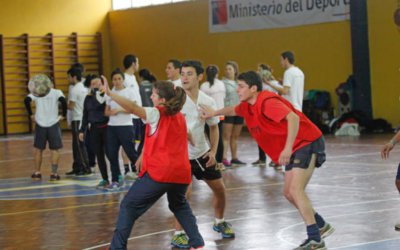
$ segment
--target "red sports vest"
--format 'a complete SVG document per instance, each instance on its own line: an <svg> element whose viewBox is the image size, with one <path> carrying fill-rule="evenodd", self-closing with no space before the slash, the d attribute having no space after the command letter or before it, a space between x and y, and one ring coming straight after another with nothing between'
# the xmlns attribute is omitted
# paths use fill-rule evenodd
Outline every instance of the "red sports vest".
<svg viewBox="0 0 400 250"><path fill-rule="evenodd" d="M185 118L180 112L171 116L165 114L165 107L156 107L160 112L160 119L156 131L150 136L150 125L146 124L146 136L143 151L142 169L139 175L141 177L147 172L154 181L168 183L191 184L191 169L188 157L187 134L187 130Z"/></svg>
<svg viewBox="0 0 400 250"><path fill-rule="evenodd" d="M252 105L246 102L241 102L236 108L236 113L239 115L244 117L246 124L252 136L263 150L274 162L278 162L280 155L284 148L287 137L287 120L283 118L280 122L276 122L265 116L262 111L263 103L270 98L276 98L283 103L300 118L299 130L293 146L293 152L304 146L309 144L319 138L322 134L320 130L301 112L297 110L285 99L269 91L260 92L254 105ZM268 106L264 106L264 108L268 108Z"/></svg>

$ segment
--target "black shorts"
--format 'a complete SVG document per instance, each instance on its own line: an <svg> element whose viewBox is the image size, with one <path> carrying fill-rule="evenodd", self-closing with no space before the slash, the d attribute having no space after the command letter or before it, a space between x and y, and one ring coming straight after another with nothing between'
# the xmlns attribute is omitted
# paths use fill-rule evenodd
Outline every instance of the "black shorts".
<svg viewBox="0 0 400 250"><path fill-rule="evenodd" d="M285 166L285 171L289 171L293 168L299 168L306 169L308 168L313 154L317 155L316 156L316 160L315 167L319 167L324 163L326 159L325 150L325 143L322 135L321 137L316 140L310 144L307 145L301 148L300 148L292 154L289 164Z"/></svg>
<svg viewBox="0 0 400 250"><path fill-rule="evenodd" d="M225 116L224 120L222 121L225 123L237 125L242 125L244 122L244 118L240 116Z"/></svg>
<svg viewBox="0 0 400 250"><path fill-rule="evenodd" d="M50 150L57 150L62 148L63 147L61 134L61 129L59 123L54 124L50 127L42 127L36 123L35 129L34 142L34 147L38 149L43 150L46 148L46 143L48 140Z"/></svg>
<svg viewBox="0 0 400 250"><path fill-rule="evenodd" d="M198 180L214 180L222 178L221 172L220 171L216 169L216 165L208 167L206 167L206 164L209 158L209 157L204 158L204 159L201 157L190 161L192 173Z"/></svg>

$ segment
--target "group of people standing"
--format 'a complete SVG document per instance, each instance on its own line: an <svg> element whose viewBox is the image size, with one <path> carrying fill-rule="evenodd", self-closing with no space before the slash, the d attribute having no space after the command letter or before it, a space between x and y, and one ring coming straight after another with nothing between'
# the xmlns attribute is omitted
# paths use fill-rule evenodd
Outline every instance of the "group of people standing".
<svg viewBox="0 0 400 250"><path fill-rule="evenodd" d="M139 86L129 84L139 66L138 58L132 61L124 60L125 73L115 69L111 75L112 89L105 77L91 76L86 79L91 92L86 92L82 107L82 117L73 133L81 147L87 128L96 135L91 144L99 155L104 147L111 166L112 178L110 184L104 167L99 166L105 186L118 189L123 183L122 177L119 171L118 152L121 146L139 174L139 178L135 181L122 201L110 249L126 249L128 239L135 221L166 193L168 198L169 207L177 219L175 233L170 244L180 248L200 249L204 247L204 241L197 227L196 220L186 199L192 176L204 181L212 190L214 198L213 205L215 217L213 229L225 238L235 238L235 233L231 224L225 221L226 192L218 162L241 164L237 156L237 142L232 140L238 138L244 121L252 136L260 147L274 162L285 166L285 176L284 195L299 211L305 223L308 237L297 249L326 249L323 238L331 234L335 230L313 208L305 190L315 168L320 167L325 160L324 140L321 132L301 111L302 92L296 90L304 88L304 75L294 64L294 53L286 52L281 54L281 63L286 69L282 85L273 83L272 69L268 78L266 72L249 71L239 74L238 65L230 60L225 66L225 77L222 81L218 80L218 68L214 65L209 65L205 71L200 61L190 60L182 62L171 60L167 63L166 71L169 81L156 81L145 72L140 76L148 81L146 85L152 87L141 91ZM142 134L143 150L134 146L135 134ZM228 162L222 145L230 145L232 151L232 160ZM144 107L142 103L143 93L150 98L153 107ZM74 93L79 80L78 74L68 71L68 77L74 79ZM73 111L79 99L71 97L68 107ZM73 170L73 174L88 173L90 169L84 167L78 170ZM263 85L267 85L284 96L263 89ZM62 101L62 93L58 93L55 105ZM205 72L207 76L207 82L200 85ZM204 133L207 126L209 139ZM36 101L43 97L30 98ZM223 119L223 126L219 125Z"/></svg>

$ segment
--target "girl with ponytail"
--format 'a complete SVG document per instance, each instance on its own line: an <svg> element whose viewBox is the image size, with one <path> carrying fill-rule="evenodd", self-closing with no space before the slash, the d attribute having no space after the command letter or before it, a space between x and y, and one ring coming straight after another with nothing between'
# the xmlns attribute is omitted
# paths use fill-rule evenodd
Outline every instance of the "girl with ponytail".
<svg viewBox="0 0 400 250"><path fill-rule="evenodd" d="M141 107L134 102L110 91L106 78L102 77L104 83L103 90L112 100L116 102L128 112L136 115L146 123L146 131L143 151L135 165L140 170L139 177L131 187L121 203L120 210L110 249L126 249L127 244L134 222L162 196L167 193L170 209L178 219L189 237L190 246L194 249L202 248L205 244L199 232L195 218L185 196L188 186L191 182L191 169L188 156L188 140L186 122L181 110L186 100L186 95L184 90L167 81L158 81L154 83L151 98L155 107Z"/></svg>

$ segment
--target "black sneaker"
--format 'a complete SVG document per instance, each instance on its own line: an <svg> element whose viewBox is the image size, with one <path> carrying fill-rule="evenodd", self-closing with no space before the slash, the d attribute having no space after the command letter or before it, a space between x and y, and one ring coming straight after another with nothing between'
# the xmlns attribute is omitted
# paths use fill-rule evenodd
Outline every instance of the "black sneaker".
<svg viewBox="0 0 400 250"><path fill-rule="evenodd" d="M396 231L400 231L400 223L399 223L395 225L395 229Z"/></svg>
<svg viewBox="0 0 400 250"><path fill-rule="evenodd" d="M41 173L39 172L34 172L31 176L32 180L35 181L41 181L42 177Z"/></svg>
<svg viewBox="0 0 400 250"><path fill-rule="evenodd" d="M233 164L241 165L245 165L246 163L241 161L237 159L232 159L230 163Z"/></svg>
<svg viewBox="0 0 400 250"><path fill-rule="evenodd" d="M323 240L322 239L318 242L314 240L310 239L306 239L299 247L292 249L295 250L327 250L327 249Z"/></svg>
<svg viewBox="0 0 400 250"><path fill-rule="evenodd" d="M50 175L50 181L59 181L60 180L60 176L56 173L54 173Z"/></svg>
<svg viewBox="0 0 400 250"><path fill-rule="evenodd" d="M65 173L65 175L70 176L75 175L78 173L74 170L72 170L70 171Z"/></svg>

